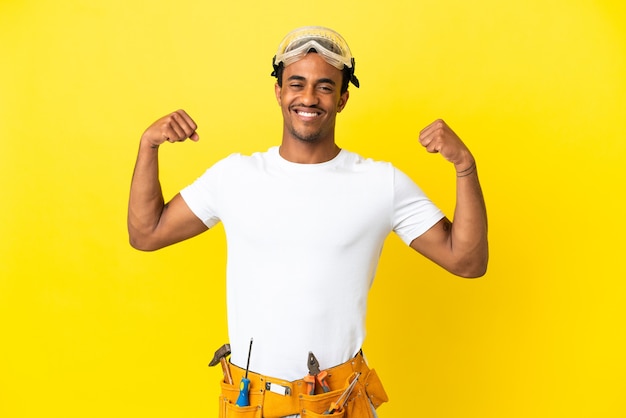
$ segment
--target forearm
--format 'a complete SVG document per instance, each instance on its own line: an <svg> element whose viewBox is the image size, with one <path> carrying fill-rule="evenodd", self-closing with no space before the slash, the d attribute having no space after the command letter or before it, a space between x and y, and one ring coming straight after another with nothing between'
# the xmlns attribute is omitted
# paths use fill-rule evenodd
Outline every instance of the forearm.
<svg viewBox="0 0 626 418"><path fill-rule="evenodd" d="M141 140L136 163L131 183L128 211L128 229L130 242L133 247L138 247L142 238L148 235L155 230L158 224L165 205L159 178L158 153L158 147L151 144L147 141Z"/></svg>
<svg viewBox="0 0 626 418"><path fill-rule="evenodd" d="M486 271L488 259L487 217L485 204L477 172L476 164L472 158L470 163L457 168L456 195L456 204L450 237L451 250L458 261L459 274L466 277L478 277L484 275Z"/></svg>
<svg viewBox="0 0 626 418"><path fill-rule="evenodd" d="M186 239L196 235L207 229L206 225L190 210L179 193L165 205L159 178L158 154L159 146L166 142L180 142L190 139L195 142L199 140L199 136L196 131L197 126L191 117L183 110L178 110L159 119L147 128L141 138L138 155L131 184L128 212L128 229L130 242L133 247L142 250L149 251L158 249Z"/></svg>
<svg viewBox="0 0 626 418"><path fill-rule="evenodd" d="M452 273L464 277L479 277L485 274L488 260L487 225L486 209L478 177L477 167L472 154L462 141L443 120L439 119L430 124L420 132L419 142L431 153L440 153L445 159L453 164L457 173L456 192L456 207L452 223L446 218L411 243L411 247L437 263Z"/></svg>

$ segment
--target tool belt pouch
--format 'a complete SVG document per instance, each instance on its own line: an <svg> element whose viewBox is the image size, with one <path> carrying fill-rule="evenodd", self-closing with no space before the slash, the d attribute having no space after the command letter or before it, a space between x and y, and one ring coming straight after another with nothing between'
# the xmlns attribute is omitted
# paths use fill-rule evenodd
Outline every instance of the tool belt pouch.
<svg viewBox="0 0 626 418"><path fill-rule="evenodd" d="M325 411L329 409L333 401L337 400L344 389L340 390L334 390L326 393L313 395L302 394L299 401L301 417L322 417ZM344 408L335 412L330 416L337 418L344 418L346 417Z"/></svg>
<svg viewBox="0 0 626 418"><path fill-rule="evenodd" d="M262 418L262 410L263 396L262 392L250 390L249 396L250 402L250 406L241 407L236 405L236 401L239 395L239 387L237 386L231 385L222 381L221 386L222 391L219 400L219 418Z"/></svg>
<svg viewBox="0 0 626 418"><path fill-rule="evenodd" d="M346 403L343 408L333 413L332 416L338 418L374 418L373 409L377 409L381 404L388 401L388 397L378 376L373 368L367 371L365 376L361 375ZM349 385L354 375L345 381L345 386L339 390L334 390L328 393L312 395L301 395L300 400L300 413L302 417L320 417L328 415L323 415L330 407L332 402L337 400L341 394Z"/></svg>

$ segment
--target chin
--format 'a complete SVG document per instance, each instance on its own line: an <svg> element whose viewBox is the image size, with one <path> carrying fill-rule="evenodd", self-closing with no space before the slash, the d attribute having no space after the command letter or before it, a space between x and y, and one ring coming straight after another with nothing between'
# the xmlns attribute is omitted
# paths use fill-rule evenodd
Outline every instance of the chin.
<svg viewBox="0 0 626 418"><path fill-rule="evenodd" d="M314 143L319 142L321 135L319 132L308 133L308 134L292 130L291 134L294 138L303 142L310 143Z"/></svg>

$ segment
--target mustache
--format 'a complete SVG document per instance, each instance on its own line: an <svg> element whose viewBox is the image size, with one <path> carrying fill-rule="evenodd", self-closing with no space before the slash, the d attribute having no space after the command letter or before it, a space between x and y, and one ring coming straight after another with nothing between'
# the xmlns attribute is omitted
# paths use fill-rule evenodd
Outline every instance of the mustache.
<svg viewBox="0 0 626 418"><path fill-rule="evenodd" d="M311 109L322 110L322 108L318 105L316 104L312 105L308 105L301 103L297 103L299 104L294 104L289 107L294 108L302 108Z"/></svg>

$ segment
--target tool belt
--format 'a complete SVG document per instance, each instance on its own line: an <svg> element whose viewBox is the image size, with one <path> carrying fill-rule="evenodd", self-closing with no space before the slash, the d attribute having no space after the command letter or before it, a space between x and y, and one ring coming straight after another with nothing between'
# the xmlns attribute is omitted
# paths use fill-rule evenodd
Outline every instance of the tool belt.
<svg viewBox="0 0 626 418"><path fill-rule="evenodd" d="M332 402L336 401L358 373L360 373L356 384L343 408L330 415L336 418L374 418L372 407L377 408L383 403L389 400L375 370L368 367L361 352L347 362L326 370L328 374L326 380L331 390L325 393L307 394L307 386L304 380L287 381L251 372L248 373L250 406L240 407L235 404L239 394L239 384L246 370L229 363L234 385L222 381L221 386L222 390L219 401L219 418L276 418L299 414L303 417L321 417L329 408Z"/></svg>

